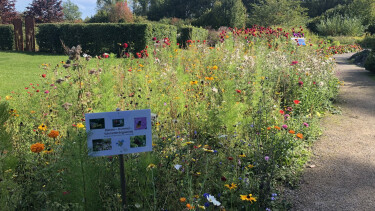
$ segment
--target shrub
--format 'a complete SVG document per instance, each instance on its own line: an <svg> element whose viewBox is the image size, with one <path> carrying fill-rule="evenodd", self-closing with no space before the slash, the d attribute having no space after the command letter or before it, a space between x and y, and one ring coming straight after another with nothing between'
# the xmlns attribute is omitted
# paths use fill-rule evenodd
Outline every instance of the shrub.
<svg viewBox="0 0 375 211"><path fill-rule="evenodd" d="M178 29L180 35L178 38L178 43L179 43L183 46L187 45L186 44L186 41L191 40L198 40L202 41L207 39L208 33L208 32L206 29L189 26L185 26Z"/></svg>
<svg viewBox="0 0 375 211"><path fill-rule="evenodd" d="M306 12L305 14L306 9L301 7L299 1L281 0L263 0L258 4L252 4L253 9L251 11L249 23L251 25L255 24L265 26L281 25L290 27L298 25L305 25L307 18Z"/></svg>
<svg viewBox="0 0 375 211"><path fill-rule="evenodd" d="M364 65L365 69L371 71L371 72L375 72L375 50L372 50L372 51L367 58Z"/></svg>
<svg viewBox="0 0 375 211"><path fill-rule="evenodd" d="M128 43L133 52L138 52L145 49L146 45L152 44L152 38L156 37L160 39L167 37L171 39L171 44L176 42L177 31L176 27L160 24L43 24L38 27L39 31L36 37L40 50L40 51L58 53L63 53L63 49L61 44L60 39L69 47L74 46L81 45L85 52L93 55L105 52L118 52L119 48L118 43Z"/></svg>
<svg viewBox="0 0 375 211"><path fill-rule="evenodd" d="M14 33L13 26L9 25L0 25L0 50L11 50L13 49L14 39Z"/></svg>
<svg viewBox="0 0 375 211"><path fill-rule="evenodd" d="M363 48L371 49L375 49L375 35L371 35L373 36L366 36L363 40L358 42Z"/></svg>
<svg viewBox="0 0 375 211"><path fill-rule="evenodd" d="M327 18L326 20L322 20L317 26L317 30L321 35L330 36L346 35L347 36L355 36L363 34L365 28L362 24L360 19L356 18L346 17L340 15L336 15L331 18Z"/></svg>

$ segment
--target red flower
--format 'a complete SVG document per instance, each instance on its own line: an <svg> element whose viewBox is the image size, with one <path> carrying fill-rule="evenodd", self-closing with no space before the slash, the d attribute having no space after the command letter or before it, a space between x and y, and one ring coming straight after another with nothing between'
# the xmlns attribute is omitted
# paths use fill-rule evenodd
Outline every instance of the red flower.
<svg viewBox="0 0 375 211"><path fill-rule="evenodd" d="M233 157L228 157L228 160L233 160Z"/></svg>
<svg viewBox="0 0 375 211"><path fill-rule="evenodd" d="M298 64L298 61L292 61L291 65L295 65Z"/></svg>
<svg viewBox="0 0 375 211"><path fill-rule="evenodd" d="M125 42L123 45L123 48L127 48L128 46L127 42L126 44Z"/></svg>
<svg viewBox="0 0 375 211"><path fill-rule="evenodd" d="M301 86L303 86L303 82L301 81L300 81L297 83Z"/></svg>
<svg viewBox="0 0 375 211"><path fill-rule="evenodd" d="M154 41L158 38L155 37L153 37L152 40Z"/></svg>
<svg viewBox="0 0 375 211"><path fill-rule="evenodd" d="M300 102L301 101L297 100L292 101L297 105L300 103Z"/></svg>
<svg viewBox="0 0 375 211"><path fill-rule="evenodd" d="M241 90L237 89L236 90L237 93L241 93Z"/></svg>
<svg viewBox="0 0 375 211"><path fill-rule="evenodd" d="M280 112L279 110L280 114L284 114L285 113L284 110L280 110Z"/></svg>
<svg viewBox="0 0 375 211"><path fill-rule="evenodd" d="M46 76L46 74L42 74L42 77L45 78Z"/></svg>
<svg viewBox="0 0 375 211"><path fill-rule="evenodd" d="M227 180L226 177L222 176L221 179L221 181L226 181Z"/></svg>

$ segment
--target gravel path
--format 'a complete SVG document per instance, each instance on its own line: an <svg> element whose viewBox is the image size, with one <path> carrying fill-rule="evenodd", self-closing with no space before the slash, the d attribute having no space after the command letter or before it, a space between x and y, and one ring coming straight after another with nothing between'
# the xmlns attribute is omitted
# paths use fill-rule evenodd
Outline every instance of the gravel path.
<svg viewBox="0 0 375 211"><path fill-rule="evenodd" d="M302 179L300 188L293 193L294 206L293 210L320 210L327 211L332 210L375 211L375 81L370 78L371 73L357 66L345 63L352 54L343 54L335 57L338 65L339 77L346 84L341 88L337 105L342 108L342 115L331 115L323 119L322 125L324 132L320 140L315 143L312 150L313 154L312 159L308 165L314 165L317 167L311 168L306 168Z"/></svg>

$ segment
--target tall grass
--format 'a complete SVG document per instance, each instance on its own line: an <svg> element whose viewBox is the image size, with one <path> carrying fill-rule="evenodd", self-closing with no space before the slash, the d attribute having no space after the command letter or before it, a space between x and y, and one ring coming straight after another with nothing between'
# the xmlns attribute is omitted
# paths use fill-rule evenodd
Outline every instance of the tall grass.
<svg viewBox="0 0 375 211"><path fill-rule="evenodd" d="M358 18L339 15L334 16L325 20L323 20L318 24L317 25L317 29L319 33L319 34L327 36L359 36L363 34L365 29L365 26L363 26L361 20Z"/></svg>

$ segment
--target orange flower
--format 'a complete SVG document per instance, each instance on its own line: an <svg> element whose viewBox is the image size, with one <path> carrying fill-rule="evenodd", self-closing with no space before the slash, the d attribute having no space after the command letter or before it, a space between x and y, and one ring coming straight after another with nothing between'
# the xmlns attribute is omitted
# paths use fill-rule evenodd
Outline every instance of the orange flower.
<svg viewBox="0 0 375 211"><path fill-rule="evenodd" d="M299 133L297 133L296 136L297 137L301 139L303 139L303 134Z"/></svg>
<svg viewBox="0 0 375 211"><path fill-rule="evenodd" d="M280 130L281 128L277 126L274 126L275 129Z"/></svg>
<svg viewBox="0 0 375 211"><path fill-rule="evenodd" d="M51 130L49 134L47 135L51 138L55 138L59 136L59 132L54 130Z"/></svg>
<svg viewBox="0 0 375 211"><path fill-rule="evenodd" d="M190 209L188 210L193 209L195 209L193 208L195 207L190 204L186 204L187 209Z"/></svg>
<svg viewBox="0 0 375 211"><path fill-rule="evenodd" d="M35 153L39 153L43 151L45 147L44 148L44 144L40 143L35 143L37 144L32 144L30 147L31 151Z"/></svg>
<svg viewBox="0 0 375 211"><path fill-rule="evenodd" d="M271 130L271 127L267 127L267 130Z"/></svg>
<svg viewBox="0 0 375 211"><path fill-rule="evenodd" d="M180 200L180 202L183 202L181 203L186 202L186 198L185 197L181 197Z"/></svg>
<svg viewBox="0 0 375 211"><path fill-rule="evenodd" d="M291 134L295 134L295 131L293 130L289 130L290 135Z"/></svg>

